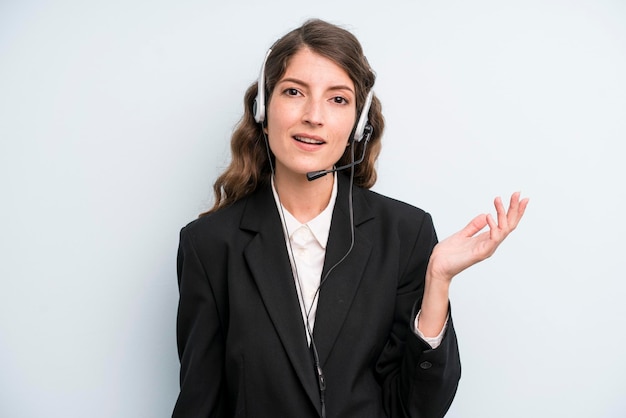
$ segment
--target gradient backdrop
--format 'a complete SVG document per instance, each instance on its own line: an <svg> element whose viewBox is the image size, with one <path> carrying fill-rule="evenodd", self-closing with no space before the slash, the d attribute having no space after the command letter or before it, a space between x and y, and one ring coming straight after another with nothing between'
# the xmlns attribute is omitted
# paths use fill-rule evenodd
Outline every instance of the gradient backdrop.
<svg viewBox="0 0 626 418"><path fill-rule="evenodd" d="M475 214L493 210L492 198L519 190L532 199L525 220L494 257L455 278L452 301L462 354L463 375L457 397L447 417L515 418L540 417L626 417L626 317L624 144L626 140L626 2L617 0L434 1L296 1L0 0L0 416L13 418L58 417L168 417L178 392L178 363L175 342L176 290L175 260L179 229L211 204L211 184L229 160L228 136L241 115L243 91L256 77L266 50L277 37L313 16L346 26L358 36L378 77L376 92L382 101L388 125L375 190L431 211L441 238L463 227Z"/></svg>

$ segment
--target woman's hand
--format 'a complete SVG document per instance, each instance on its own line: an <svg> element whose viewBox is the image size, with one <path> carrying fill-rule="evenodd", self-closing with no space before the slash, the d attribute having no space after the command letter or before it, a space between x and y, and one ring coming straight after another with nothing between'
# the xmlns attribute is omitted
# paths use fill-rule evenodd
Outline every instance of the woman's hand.
<svg viewBox="0 0 626 418"><path fill-rule="evenodd" d="M424 295L422 302L418 327L424 336L433 337L440 333L446 321L448 309L449 286L453 277L467 268L491 256L507 236L516 228L524 213L529 200L526 198L520 201L520 192L512 194L508 211L506 211L500 197L496 198L494 202L497 214L497 224L491 215L480 215L474 218L465 228L442 241L434 247L426 272ZM490 226L488 231L480 232L486 225Z"/></svg>
<svg viewBox="0 0 626 418"><path fill-rule="evenodd" d="M526 209L529 199L526 198L520 201L520 193L516 192L511 197L508 210L506 212L500 196L494 200L497 216L497 223L490 214L481 214L474 218L466 227L437 244L433 250L428 268L431 278L449 281L456 275L467 268L491 256L508 235L517 227ZM490 230L479 233L487 224Z"/></svg>

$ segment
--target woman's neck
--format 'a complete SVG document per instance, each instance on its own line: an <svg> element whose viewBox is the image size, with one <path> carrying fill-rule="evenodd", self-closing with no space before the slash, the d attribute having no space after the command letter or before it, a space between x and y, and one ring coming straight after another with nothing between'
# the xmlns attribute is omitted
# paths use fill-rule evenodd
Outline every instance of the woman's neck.
<svg viewBox="0 0 626 418"><path fill-rule="evenodd" d="M307 180L306 176L280 176L278 173L274 178L274 185L281 201L282 205L301 223L306 223L320 214L327 206L330 200L334 179L334 175L328 175L312 181Z"/></svg>

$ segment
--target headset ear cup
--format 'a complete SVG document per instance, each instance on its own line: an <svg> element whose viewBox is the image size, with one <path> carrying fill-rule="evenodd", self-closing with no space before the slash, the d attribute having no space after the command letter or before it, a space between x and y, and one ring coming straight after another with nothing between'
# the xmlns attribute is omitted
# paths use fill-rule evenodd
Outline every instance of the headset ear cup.
<svg viewBox="0 0 626 418"><path fill-rule="evenodd" d="M354 141L359 142L361 141L365 133L365 129L368 124L368 116L371 106L374 94L373 88L368 94L364 105L354 132L353 139Z"/></svg>
<svg viewBox="0 0 626 418"><path fill-rule="evenodd" d="M253 103L253 110L255 121L260 124L264 123L265 117L265 113L264 96L260 96L260 98L258 94Z"/></svg>
<svg viewBox="0 0 626 418"><path fill-rule="evenodd" d="M259 111L258 100L258 94L257 97L254 99L253 106L252 108L255 120L257 123L261 123L263 121L264 117L264 115L260 115L258 109Z"/></svg>
<svg viewBox="0 0 626 418"><path fill-rule="evenodd" d="M257 83L257 95L254 101L253 108L254 116L256 123L263 123L265 119L265 69L267 61L272 51L271 47L266 54L265 58L262 65Z"/></svg>

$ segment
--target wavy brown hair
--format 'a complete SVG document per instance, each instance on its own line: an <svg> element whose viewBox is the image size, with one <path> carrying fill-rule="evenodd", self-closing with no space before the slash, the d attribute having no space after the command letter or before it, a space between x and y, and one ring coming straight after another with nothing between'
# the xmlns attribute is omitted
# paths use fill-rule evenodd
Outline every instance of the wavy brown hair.
<svg viewBox="0 0 626 418"><path fill-rule="evenodd" d="M346 30L324 21L315 19L307 21L300 27L288 33L274 44L265 66L266 103L268 103L274 88L286 70L291 57L304 48L308 48L312 51L329 59L345 70L355 85L357 114L360 114L368 93L374 85L375 76L356 37ZM244 113L231 138L231 149L232 159L228 167L217 179L213 186L215 198L214 206L202 216L227 206L255 191L261 186L270 183L271 169L263 132L263 126L257 123L254 118L253 106L257 93L257 82L247 89L244 98ZM355 166L354 185L370 189L377 180L375 165L381 149L381 138L384 128L384 121L380 101L374 96L369 112L369 123L374 130L367 147L364 162ZM352 147L348 147L336 165L345 165L351 162ZM355 144L355 155L361 156L365 140Z"/></svg>

